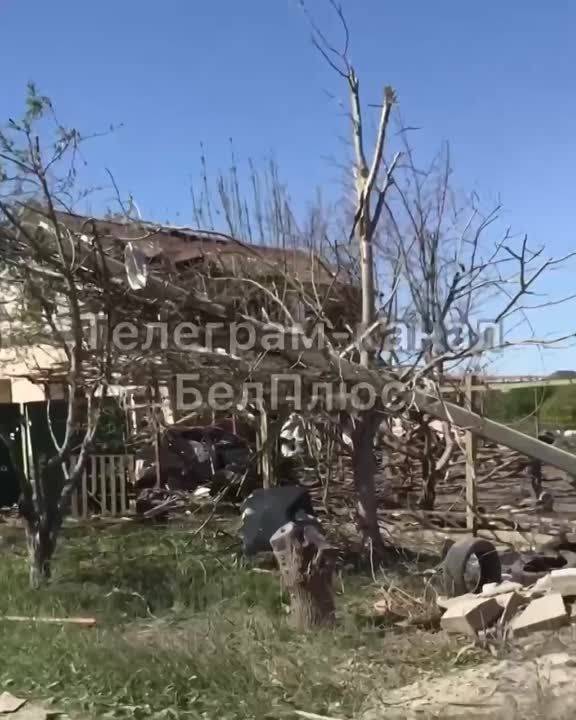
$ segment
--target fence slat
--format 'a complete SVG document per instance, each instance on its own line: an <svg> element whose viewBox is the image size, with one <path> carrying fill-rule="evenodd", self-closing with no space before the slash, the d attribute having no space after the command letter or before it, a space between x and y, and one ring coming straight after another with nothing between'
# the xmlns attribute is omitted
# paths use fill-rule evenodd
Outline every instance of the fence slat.
<svg viewBox="0 0 576 720"><path fill-rule="evenodd" d="M109 475L110 481L111 505L111 512L113 516L117 516L117 475L118 469L116 459L117 461L117 456L109 456L109 463L110 471Z"/></svg>
<svg viewBox="0 0 576 720"><path fill-rule="evenodd" d="M107 493L106 470L106 460L107 456L102 455L98 457L99 461L100 479L101 501L101 515L108 515Z"/></svg>
<svg viewBox="0 0 576 720"><path fill-rule="evenodd" d="M97 473L97 457L93 455L90 459L91 461L91 494L94 502L98 502Z"/></svg>
<svg viewBox="0 0 576 720"><path fill-rule="evenodd" d="M91 455L85 466L80 484L70 495L70 513L74 518L88 519L92 513L92 503L99 504L100 510L94 510L95 514L118 516L127 512L130 508L129 500L132 494L134 486L135 461L133 455L117 454L113 455ZM77 457L71 457L71 466L76 461Z"/></svg>
<svg viewBox="0 0 576 720"><path fill-rule="evenodd" d="M120 499L121 511L123 514L127 511L126 472L126 457L122 454L119 458L119 467L120 489Z"/></svg>

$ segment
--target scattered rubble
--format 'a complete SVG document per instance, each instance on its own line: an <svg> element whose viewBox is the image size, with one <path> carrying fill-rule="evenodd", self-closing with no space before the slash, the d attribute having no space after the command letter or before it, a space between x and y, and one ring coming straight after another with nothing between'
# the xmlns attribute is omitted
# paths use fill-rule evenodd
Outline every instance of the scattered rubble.
<svg viewBox="0 0 576 720"><path fill-rule="evenodd" d="M481 593L476 594L468 593L451 598L441 596L437 597L437 605L445 611L441 619L441 627L448 633L475 636L496 624L501 629L510 631L515 638L532 632L557 629L568 622L570 618L576 616L576 604L573 609L565 604L576 597L576 569L570 569L555 570L537 581L532 587L526 588L517 583L506 581L498 584L491 583L484 586Z"/></svg>
<svg viewBox="0 0 576 720"><path fill-rule="evenodd" d="M446 632L481 638L511 635L518 637L538 631L556 630L576 616L576 609L572 608L572 602L576 600L576 553L567 549L567 542L564 537L562 547L556 548L556 554L544 554L532 552L517 555L515 560L510 558L513 580L508 573L501 573L501 581L482 582L482 577L487 575L485 557L493 564L495 576L500 561L496 549L489 543L472 538L453 545L449 550L444 561L445 586L448 596L437 596L437 605L444 611L440 624ZM480 567L480 580L477 574L474 589L467 578L470 572L468 560L476 560ZM453 555L453 562L447 562Z"/></svg>
<svg viewBox="0 0 576 720"><path fill-rule="evenodd" d="M426 718L438 718L458 720L475 718L489 720L545 717L549 720L563 720L576 715L576 694L573 689L576 682L576 658L567 652L553 652L528 660L513 660L493 661L474 667L456 670L450 674L438 677L425 677L409 685L388 691L376 707L371 708L362 716L362 720L422 720Z"/></svg>

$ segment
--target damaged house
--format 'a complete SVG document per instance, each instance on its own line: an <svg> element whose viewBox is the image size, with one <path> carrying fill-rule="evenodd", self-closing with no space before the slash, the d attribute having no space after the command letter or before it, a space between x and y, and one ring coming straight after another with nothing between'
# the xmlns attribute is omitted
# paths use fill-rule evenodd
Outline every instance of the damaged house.
<svg viewBox="0 0 576 720"><path fill-rule="evenodd" d="M285 312L297 323L313 322L317 319L301 298L311 294L317 296L334 328L345 331L346 322L353 326L360 307L359 293L349 277L323 263L315 253L303 249L251 245L219 233L113 218L98 219L67 213L58 213L58 221L63 228L89 239L94 237L105 252L126 264L128 272L136 257L135 278L123 278L126 285L140 282L136 273L148 271L161 278L210 297L211 302L233 303L239 315L261 316L268 322L282 321ZM221 437L236 436L239 440L236 449L230 446L226 452L228 457L254 442L262 449L261 430L230 413L218 417L212 412L201 411L193 413L179 407L175 376L184 367L160 368L140 351L151 347L154 333L166 319L164 303L150 302L146 308L147 316L133 317L133 323L143 335L133 345L134 352L142 354L142 371L138 377L120 376L108 392L125 412L124 451L116 454L133 455L135 439L153 427L159 447L150 450L140 464L181 464L191 447L196 447L196 456L202 456L197 446L201 439L196 428L217 425ZM42 443L51 442L46 424L46 410L50 402L52 418L58 415L58 404L64 402L64 387L54 380L65 359L61 348L52 341L52 328L35 328L35 298L26 298L27 307L17 306L21 300L15 296L13 306L5 311L4 325L10 332L0 351L0 389L3 393L0 413L5 423L11 417L15 428L9 432L15 444L22 446L18 454L27 470L38 462ZM213 333L214 355L201 361L201 372L206 379L226 378L226 366L215 357L220 347L230 352L230 333L227 327ZM289 458L302 443L294 440L294 428L286 427L281 455ZM109 462L106 471L89 462L87 468L94 491L100 484L100 475L111 471ZM29 213L28 226L42 233L44 221L41 213ZM188 370L198 369L198 358L188 360ZM155 422L151 407L160 409L160 423ZM269 464L265 462L260 471L270 472ZM90 302L87 298L86 313L90 314ZM206 461L214 464L213 456Z"/></svg>

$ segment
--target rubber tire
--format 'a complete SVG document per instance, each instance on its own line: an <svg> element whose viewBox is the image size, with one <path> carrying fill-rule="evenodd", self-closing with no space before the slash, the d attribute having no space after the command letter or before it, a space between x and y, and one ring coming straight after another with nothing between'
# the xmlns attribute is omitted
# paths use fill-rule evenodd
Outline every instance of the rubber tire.
<svg viewBox="0 0 576 720"><path fill-rule="evenodd" d="M243 513L241 532L245 554L250 557L262 552L271 552L270 539L278 529L288 522L295 520L298 512L303 511L306 515L313 516L314 512L310 496L306 489L296 486L281 486L265 489L261 488L257 489L245 500L241 506Z"/></svg>
<svg viewBox="0 0 576 720"><path fill-rule="evenodd" d="M494 582L499 583L502 579L502 571L500 558L494 545L488 540L476 538L469 538L449 548L444 561L444 578L445 594L449 597L453 597L471 592L480 593L484 584ZM473 556L477 556L480 568L480 579L475 589L471 591L465 581L465 572L468 561Z"/></svg>
<svg viewBox="0 0 576 720"><path fill-rule="evenodd" d="M545 576L553 569L562 569L570 567L569 562L573 562L576 558L573 553L566 552L564 553L547 554L539 553L523 553L511 567L510 572L513 581L521 584L525 587L532 585ZM564 564L559 564L555 567L552 566L546 569L538 570L526 570L526 565L540 558L544 559L552 559L560 561L564 560Z"/></svg>

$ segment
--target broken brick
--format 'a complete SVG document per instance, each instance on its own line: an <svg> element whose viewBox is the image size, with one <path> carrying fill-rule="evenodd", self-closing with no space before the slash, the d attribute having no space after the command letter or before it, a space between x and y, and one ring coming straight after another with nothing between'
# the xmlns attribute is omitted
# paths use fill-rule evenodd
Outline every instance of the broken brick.
<svg viewBox="0 0 576 720"><path fill-rule="evenodd" d="M563 568L551 572L549 581L551 591L560 593L564 597L576 597L576 568Z"/></svg>
<svg viewBox="0 0 576 720"><path fill-rule="evenodd" d="M513 619L510 625L515 637L537 631L557 629L567 622L568 617L561 593L552 593L543 597L531 601L527 608Z"/></svg>
<svg viewBox="0 0 576 720"><path fill-rule="evenodd" d="M457 634L475 635L481 630L485 629L495 623L503 611L502 606L497 602L495 598L483 598L476 596L476 598L453 604L446 611L441 619L441 626L446 632Z"/></svg>

